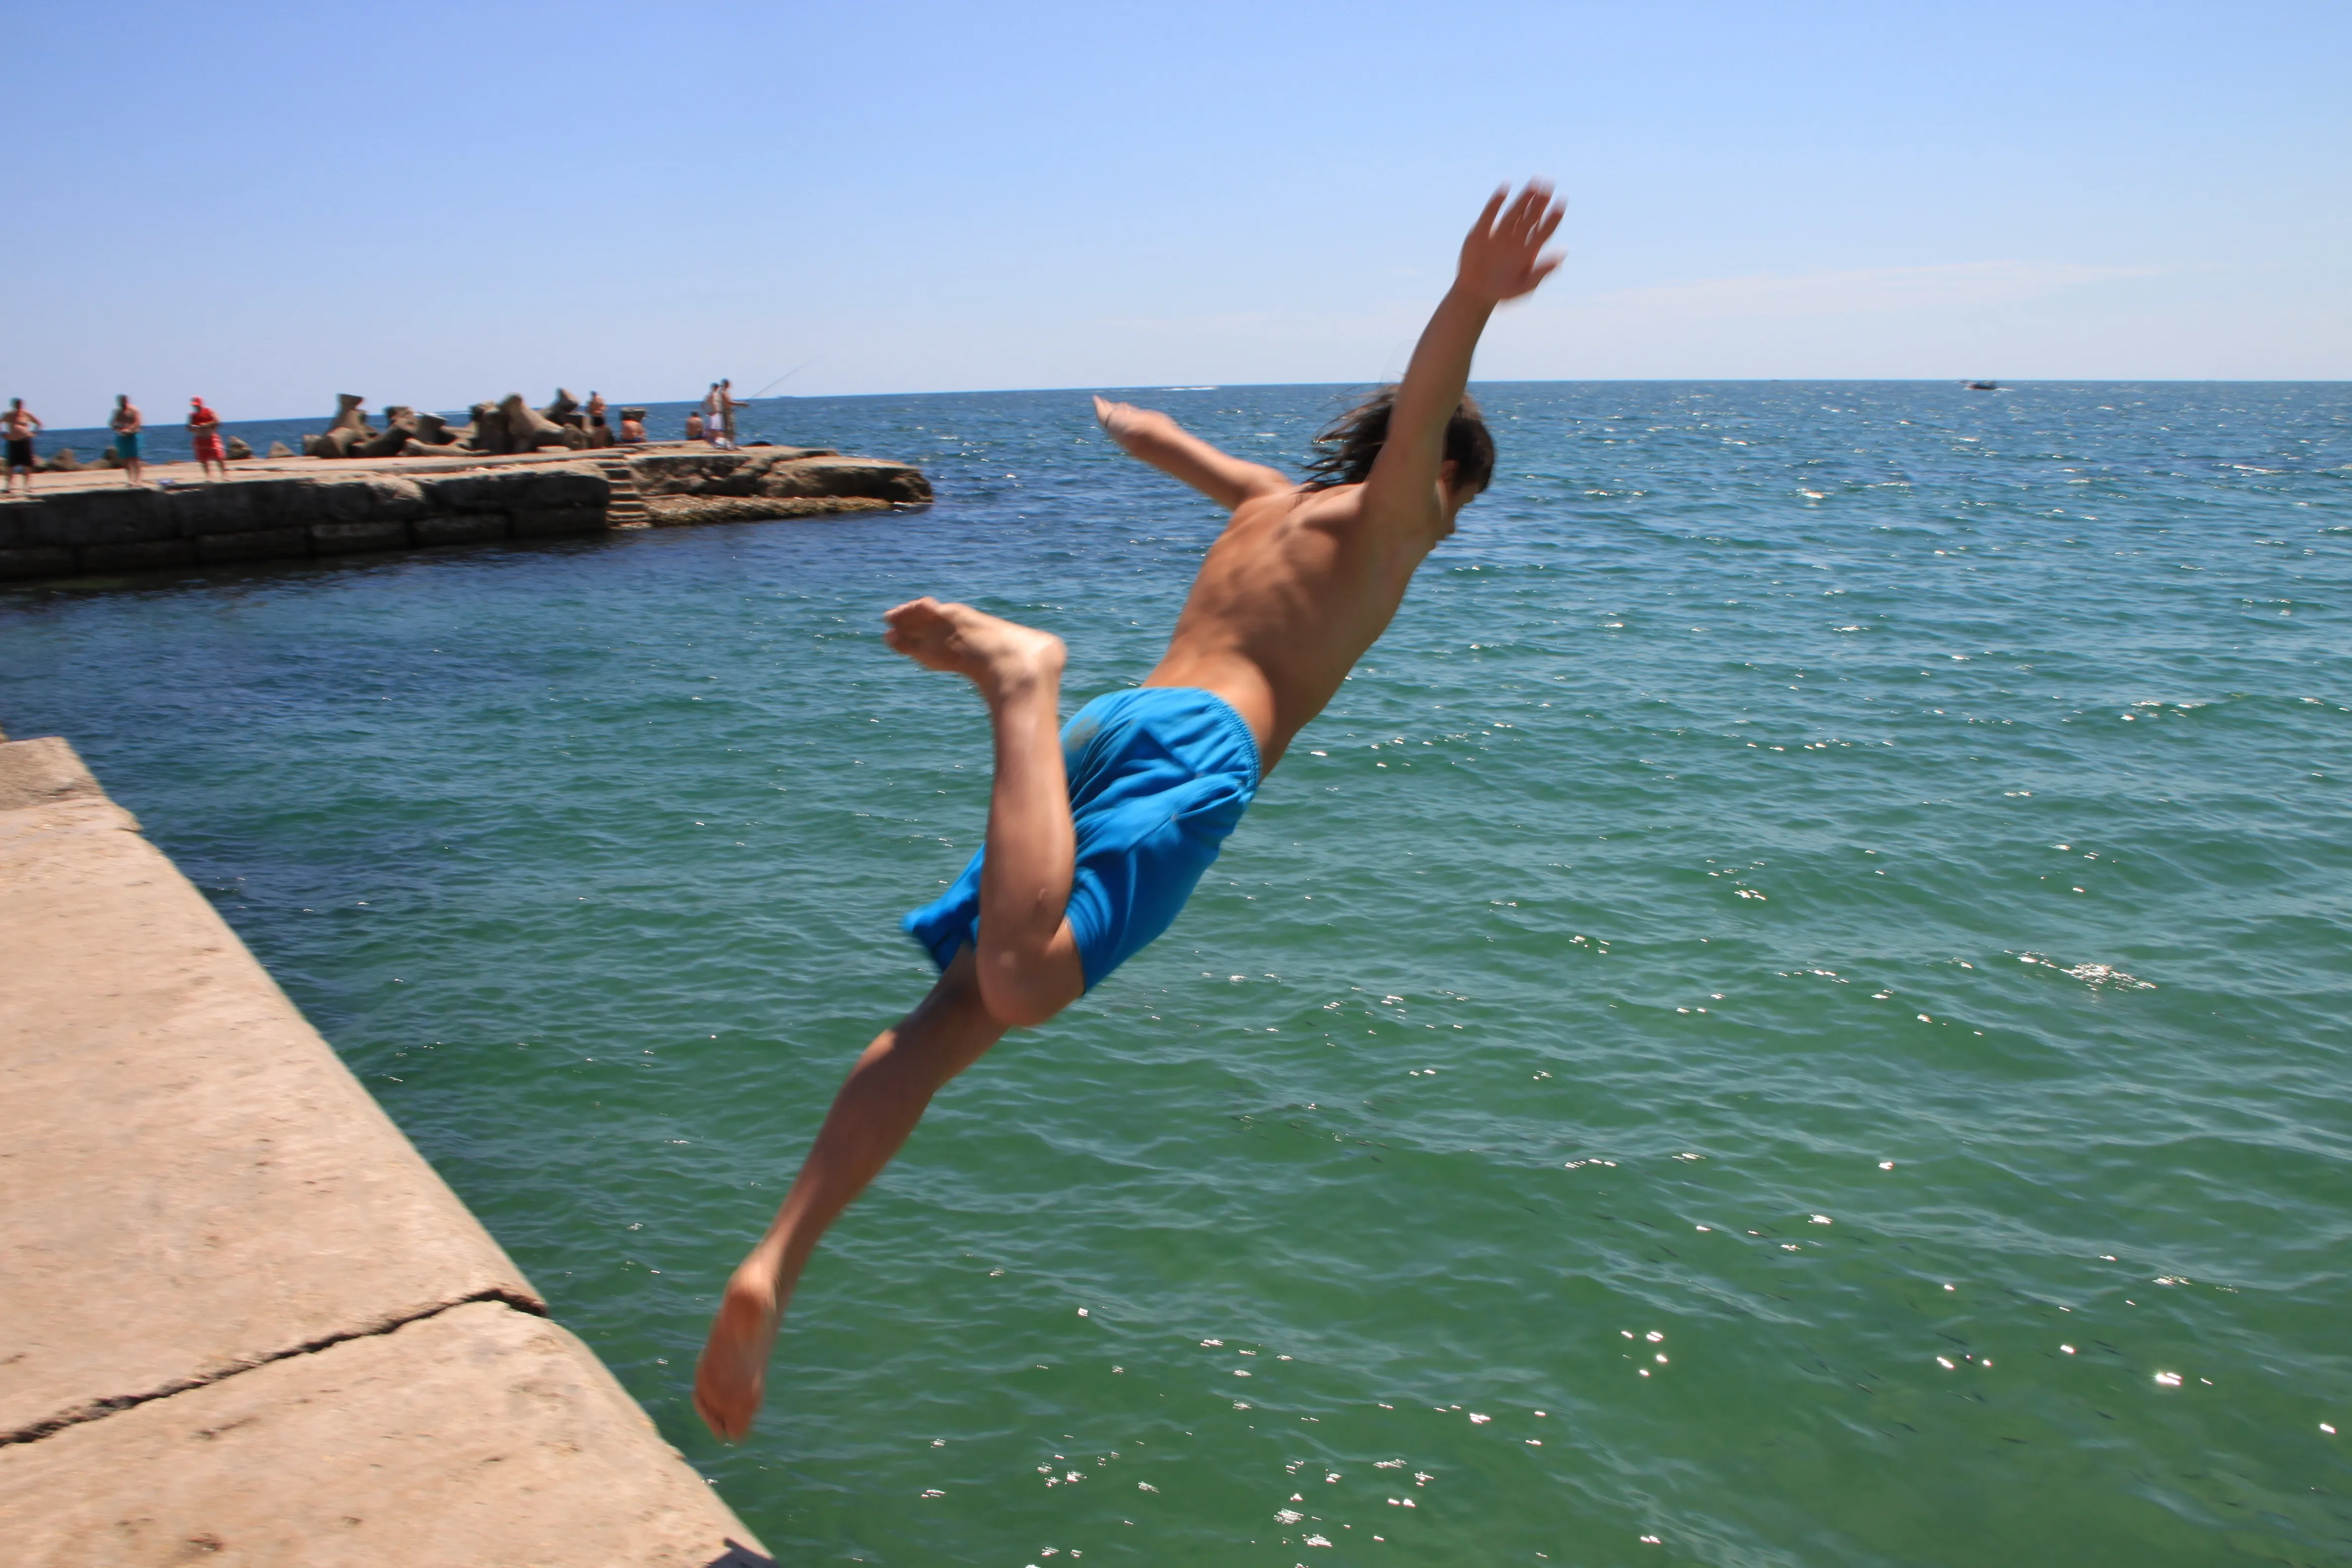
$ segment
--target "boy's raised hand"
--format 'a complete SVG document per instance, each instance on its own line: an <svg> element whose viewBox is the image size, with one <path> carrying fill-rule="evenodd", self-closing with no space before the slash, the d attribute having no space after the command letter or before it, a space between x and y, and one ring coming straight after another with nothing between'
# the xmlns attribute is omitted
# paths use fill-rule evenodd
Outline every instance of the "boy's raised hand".
<svg viewBox="0 0 2352 1568"><path fill-rule="evenodd" d="M1543 248L1561 222L1565 211L1553 198L1552 186L1541 180L1530 180L1514 200L1507 184L1493 194L1463 245L1455 286L1486 303L1497 303L1530 293L1561 263L1560 254L1544 254Z"/></svg>
<svg viewBox="0 0 2352 1568"><path fill-rule="evenodd" d="M1122 402L1113 402L1097 395L1093 399L1097 420L1105 430L1122 448L1134 452L1137 441L1150 436L1162 434L1173 426L1173 421L1164 413L1138 407Z"/></svg>

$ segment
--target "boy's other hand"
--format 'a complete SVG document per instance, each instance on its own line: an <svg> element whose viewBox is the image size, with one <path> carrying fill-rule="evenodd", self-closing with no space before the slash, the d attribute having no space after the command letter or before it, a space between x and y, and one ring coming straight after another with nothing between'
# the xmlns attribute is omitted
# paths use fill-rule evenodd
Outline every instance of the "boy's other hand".
<svg viewBox="0 0 2352 1568"><path fill-rule="evenodd" d="M1486 303L1496 303L1531 293L1562 262L1560 254L1542 251L1565 216L1548 181L1529 180L1514 200L1507 185L1498 189L1486 204L1462 247L1456 287Z"/></svg>

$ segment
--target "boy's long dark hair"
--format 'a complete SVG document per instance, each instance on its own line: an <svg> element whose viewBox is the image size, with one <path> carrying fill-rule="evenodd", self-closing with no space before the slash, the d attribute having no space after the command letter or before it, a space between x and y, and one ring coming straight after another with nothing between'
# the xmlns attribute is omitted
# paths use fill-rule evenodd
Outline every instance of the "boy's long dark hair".
<svg viewBox="0 0 2352 1568"><path fill-rule="evenodd" d="M1314 441L1322 451L1305 467L1312 477L1305 488L1312 490L1363 481L1368 477L1387 438L1397 387L1383 386L1332 422ZM1455 463L1454 490L1465 498L1483 492L1491 480L1496 457L1494 443L1475 402L1465 395L1446 425L1443 458Z"/></svg>

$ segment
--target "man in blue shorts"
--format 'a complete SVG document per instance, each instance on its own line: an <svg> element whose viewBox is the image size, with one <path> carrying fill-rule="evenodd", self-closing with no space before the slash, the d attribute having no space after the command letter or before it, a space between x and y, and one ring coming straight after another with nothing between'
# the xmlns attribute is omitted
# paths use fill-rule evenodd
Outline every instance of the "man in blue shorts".
<svg viewBox="0 0 2352 1568"><path fill-rule="evenodd" d="M984 848L946 896L904 921L942 971L928 997L866 1048L838 1094L772 1226L729 1281L698 1369L694 1403L716 1434L731 1441L747 1432L761 1400L772 1348L793 1289L823 1232L900 1148L937 1089L984 1054L1009 1028L1044 1024L1168 927L1294 735L1320 710L1394 616L1416 568L1491 478L1495 450L1465 387L1475 345L1495 306L1532 291L1559 263L1543 250L1561 218L1548 185L1533 181L1514 199L1498 190L1464 243L1456 279L1423 333L1402 381L1343 416L1323 437L1308 483L1229 456L1184 431L1166 415L1096 399L1102 426L1125 450L1231 508L1232 521L1208 552L1163 659L1139 687L1094 700L1062 729L1057 710L1065 647L1054 635L925 597L887 611L885 640L896 652L971 680L992 713L995 768Z"/></svg>

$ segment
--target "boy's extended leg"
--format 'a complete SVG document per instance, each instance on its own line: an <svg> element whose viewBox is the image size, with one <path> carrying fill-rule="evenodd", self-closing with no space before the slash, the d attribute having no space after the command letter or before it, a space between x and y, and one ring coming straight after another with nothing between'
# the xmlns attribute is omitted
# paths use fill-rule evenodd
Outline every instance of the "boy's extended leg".
<svg viewBox="0 0 2352 1568"><path fill-rule="evenodd" d="M1009 1027L1045 1022L1084 991L1084 971L1064 914L1073 872L1075 843L1059 737L1058 696L1063 645L1050 635L927 597L887 615L888 645L928 667L966 674L989 704L994 731L995 768L982 882L979 944L961 950L922 1005L869 1045L835 1098L809 1155L767 1234L730 1279L698 1368L694 1403L715 1433L732 1441L746 1433L759 1406L772 1344L792 1290L823 1232L903 1145L936 1090L980 1058Z"/></svg>
<svg viewBox="0 0 2352 1568"><path fill-rule="evenodd" d="M921 1004L867 1047L839 1091L800 1173L768 1232L730 1279L695 1375L694 1405L718 1436L732 1442L746 1434L762 1400L766 1372L780 1323L796 1281L825 1228L885 1166L908 1137L936 1090L980 1058L1006 1030L982 1005L970 947L961 952Z"/></svg>

